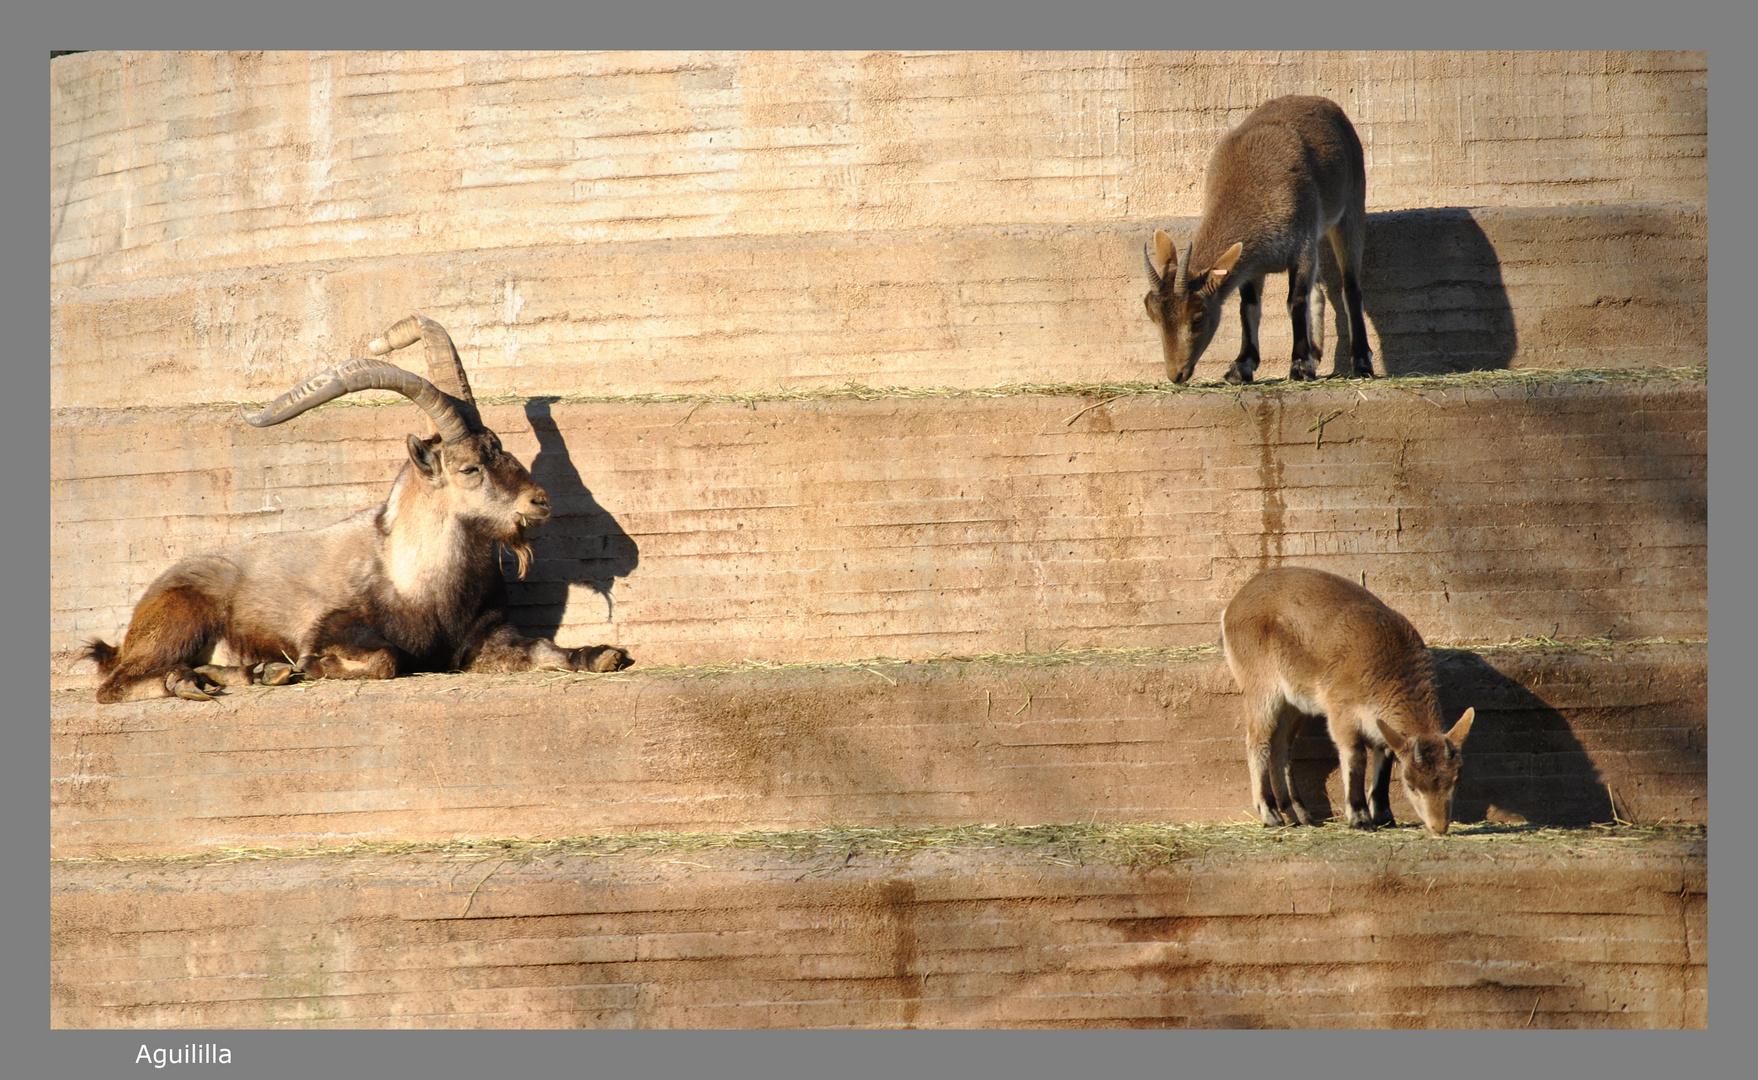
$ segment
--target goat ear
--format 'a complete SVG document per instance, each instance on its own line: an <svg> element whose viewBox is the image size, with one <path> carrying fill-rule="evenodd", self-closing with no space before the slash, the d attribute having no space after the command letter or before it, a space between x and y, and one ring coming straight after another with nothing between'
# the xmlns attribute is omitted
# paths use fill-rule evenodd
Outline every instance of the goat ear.
<svg viewBox="0 0 1758 1080"><path fill-rule="evenodd" d="M1468 735L1475 716L1474 707L1465 710L1460 719L1446 735L1446 740L1455 747L1460 747Z"/></svg>
<svg viewBox="0 0 1758 1080"><path fill-rule="evenodd" d="M411 434L407 438L407 447L411 461L417 470L430 481L437 479L441 469L440 457L436 447L430 445L425 441Z"/></svg>
<svg viewBox="0 0 1758 1080"><path fill-rule="evenodd" d="M1236 242L1219 258L1209 272L1211 284L1218 284L1225 279L1235 266L1241 256L1243 247L1242 242Z"/></svg>
<svg viewBox="0 0 1758 1080"><path fill-rule="evenodd" d="M1382 719L1376 718L1377 727L1387 745L1395 755L1404 756L1412 741L1387 725Z"/></svg>
<svg viewBox="0 0 1758 1080"><path fill-rule="evenodd" d="M1171 237L1163 230L1156 230L1154 241L1155 245L1155 261L1159 274L1164 277L1169 267L1175 266L1176 250Z"/></svg>

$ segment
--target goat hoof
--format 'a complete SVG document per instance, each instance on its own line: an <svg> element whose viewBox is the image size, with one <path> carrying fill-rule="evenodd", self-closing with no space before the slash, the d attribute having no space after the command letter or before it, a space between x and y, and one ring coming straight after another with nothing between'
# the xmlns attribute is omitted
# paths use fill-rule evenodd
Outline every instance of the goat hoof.
<svg viewBox="0 0 1758 1080"><path fill-rule="evenodd" d="M173 696L187 700L200 701L213 701L215 696L207 690L217 685L197 677L191 678L182 676L174 672L167 675L165 682L166 690Z"/></svg>
<svg viewBox="0 0 1758 1080"><path fill-rule="evenodd" d="M616 647L604 646L578 648L570 659L570 666L575 670L602 673L618 671L633 665L633 661L625 651Z"/></svg>
<svg viewBox="0 0 1758 1080"><path fill-rule="evenodd" d="M1229 367L1224 375L1224 381L1231 384L1247 384L1253 381L1252 372L1241 368L1236 364Z"/></svg>
<svg viewBox="0 0 1758 1080"><path fill-rule="evenodd" d="M281 662L267 662L257 666L256 672L258 685L273 686L285 685L293 681L300 674L292 664Z"/></svg>

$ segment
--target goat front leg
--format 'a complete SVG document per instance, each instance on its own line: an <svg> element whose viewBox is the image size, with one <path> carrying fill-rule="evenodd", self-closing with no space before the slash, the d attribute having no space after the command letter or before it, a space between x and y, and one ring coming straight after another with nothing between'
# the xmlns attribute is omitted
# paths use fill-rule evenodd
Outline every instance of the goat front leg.
<svg viewBox="0 0 1758 1080"><path fill-rule="evenodd" d="M367 649L346 645L331 645L322 652L301 657L299 669L307 678L389 680L397 677L399 667L396 649L388 647L383 649Z"/></svg>
<svg viewBox="0 0 1758 1080"><path fill-rule="evenodd" d="M1368 780L1368 750L1360 737L1335 739L1337 725L1333 717L1333 734L1339 753L1345 800L1347 821L1351 827L1371 831L1376 827L1369 804L1366 787Z"/></svg>
<svg viewBox="0 0 1758 1080"><path fill-rule="evenodd" d="M1393 826L1396 822L1390 806L1389 795L1392 761L1392 755L1385 749L1370 745L1368 749L1368 760L1366 775L1369 790L1368 795L1372 823L1376 826Z"/></svg>
<svg viewBox="0 0 1758 1080"><path fill-rule="evenodd" d="M502 624L490 633L464 667L466 671L477 673L501 673L534 670L582 671L600 673L619 671L632 665L633 661L624 649L608 645L586 646L570 649L559 646L549 639L525 637L509 625Z"/></svg>
<svg viewBox="0 0 1758 1080"><path fill-rule="evenodd" d="M1261 296L1263 280L1263 275L1241 282L1239 293L1241 324L1241 350L1223 378L1230 383L1250 383L1260 362L1260 356L1258 332L1261 314Z"/></svg>
<svg viewBox="0 0 1758 1080"><path fill-rule="evenodd" d="M302 653L297 668L306 678L387 680L396 678L403 666L403 653L374 629L358 624L335 627L316 640L310 648Z"/></svg>
<svg viewBox="0 0 1758 1080"><path fill-rule="evenodd" d="M1293 336L1293 344L1290 375L1290 381L1317 380L1318 349L1311 333L1311 300L1313 288L1315 263L1311 249L1301 254L1289 273L1288 309Z"/></svg>
<svg viewBox="0 0 1758 1080"><path fill-rule="evenodd" d="M294 664L276 661L244 666L203 665L193 669L195 673L222 687L231 687L255 685L279 686L295 681L302 673Z"/></svg>

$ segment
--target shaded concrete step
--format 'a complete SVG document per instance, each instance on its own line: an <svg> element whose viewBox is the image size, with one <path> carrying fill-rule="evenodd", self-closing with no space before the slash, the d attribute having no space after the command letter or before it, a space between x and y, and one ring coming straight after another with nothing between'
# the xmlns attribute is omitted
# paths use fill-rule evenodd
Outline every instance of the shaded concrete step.
<svg viewBox="0 0 1758 1080"><path fill-rule="evenodd" d="M1198 219L1134 217L1127 221L716 236L389 256L364 246L344 260L198 273L182 262L117 283L60 288L52 302L51 400L58 407L160 405L271 398L316 370L366 352L365 344L408 311L420 310L449 327L479 393L520 395L744 392L846 385L952 386L1165 379L1158 331L1145 315L1142 247L1161 226L1186 245ZM1369 215L1363 285L1370 340L1381 374L1525 367L1697 366L1707 359L1707 216L1705 203L1408 210ZM1267 281L1261 333L1266 375L1286 375L1291 344L1284 276ZM1239 350L1237 307L1232 304L1195 377L1217 380ZM1324 355L1348 362L1347 323L1333 305L1322 317ZM1331 297L1342 296L1329 255Z"/></svg>
<svg viewBox="0 0 1758 1080"><path fill-rule="evenodd" d="M1407 829L1362 836L1339 827L1273 835L1258 828L1128 831L1097 825L1024 836L999 830L913 834L627 838L583 845L501 845L232 861L175 860L56 862L51 869L51 1023L55 1028L492 1027L1408 1027L1701 1028L1706 1026L1706 837L1700 830L1527 833L1490 828L1436 840Z"/></svg>
<svg viewBox="0 0 1758 1080"><path fill-rule="evenodd" d="M834 823L872 826L1130 820L1220 822L1250 819L1240 697L1216 649L1193 655L1114 653L763 669L630 671L613 676L432 676L385 683L319 683L238 691L214 703L165 701L98 706L89 691L57 692L51 698L51 851L55 856L172 854L211 848L677 830L792 829ZM1706 821L1706 645L1523 647L1435 654L1447 715L1477 708L1455 807L1456 821ZM1317 813L1342 805L1336 756L1320 724L1311 724L1296 746L1296 781ZM1394 814L1414 820L1403 794L1393 794Z"/></svg>
<svg viewBox="0 0 1758 1080"><path fill-rule="evenodd" d="M1296 562L1359 578L1434 641L1706 636L1706 378L1700 370L1551 376L1479 375L1440 379L1160 390L1136 385L1067 393L809 395L779 400L537 401L488 408L484 416L551 494L558 517L534 535L537 564L512 593L517 623L568 644L622 644L643 664L835 660L1096 647L1169 647L1213 643L1224 602L1259 568ZM228 409L57 410L51 417L51 643L58 677L72 674L68 651L88 634L117 640L148 583L184 554L256 535L327 525L384 499L421 419L406 402L395 407L325 406L281 428L249 429Z"/></svg>
<svg viewBox="0 0 1758 1080"><path fill-rule="evenodd" d="M1216 141L1261 102L1285 93L1327 94L1346 108L1364 144L1369 208L1707 200L1707 58L1705 52L1530 52L736 52L544 53L471 52L91 53L61 58L50 71L51 284L58 288L189 273L356 259L367 253L473 255L497 248L676 238L1137 220L1201 213L1203 168Z"/></svg>

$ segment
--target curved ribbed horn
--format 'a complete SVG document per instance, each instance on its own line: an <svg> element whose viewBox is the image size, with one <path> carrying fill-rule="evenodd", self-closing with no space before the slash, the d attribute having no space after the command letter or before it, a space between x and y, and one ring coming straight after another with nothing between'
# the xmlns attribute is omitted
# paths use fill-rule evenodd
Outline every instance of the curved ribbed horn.
<svg viewBox="0 0 1758 1080"><path fill-rule="evenodd" d="M438 388L456 398L473 405L474 399L464 368L449 334L441 324L419 313L415 313L393 325L380 337L369 343L368 348L375 357L405 347L420 339L426 342L429 371L428 379Z"/></svg>
<svg viewBox="0 0 1758 1080"><path fill-rule="evenodd" d="M1148 245L1144 243L1144 261L1151 281L1156 291L1163 291L1165 283L1164 279L1154 266L1152 254Z"/></svg>
<svg viewBox="0 0 1758 1080"><path fill-rule="evenodd" d="M1194 248L1194 244L1186 246L1185 250L1177 255L1172 278L1172 288L1175 293L1182 292L1187 288L1187 273L1190 263L1191 254Z"/></svg>
<svg viewBox="0 0 1758 1080"><path fill-rule="evenodd" d="M415 313L395 324L368 345L368 351L377 357L420 341L425 341L429 381L437 388L457 400L461 406L459 413L473 429L481 429L482 425L467 375L449 334L441 324L419 313Z"/></svg>
<svg viewBox="0 0 1758 1080"><path fill-rule="evenodd" d="M282 423L308 410L349 393L370 389L391 390L407 397L422 409L446 443L462 439L472 432L460 413L458 403L425 379L382 360L365 358L352 360L309 377L277 398L259 413L253 415L240 410L241 417L253 426L262 427Z"/></svg>

